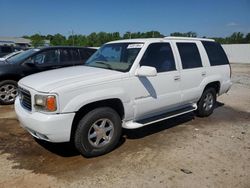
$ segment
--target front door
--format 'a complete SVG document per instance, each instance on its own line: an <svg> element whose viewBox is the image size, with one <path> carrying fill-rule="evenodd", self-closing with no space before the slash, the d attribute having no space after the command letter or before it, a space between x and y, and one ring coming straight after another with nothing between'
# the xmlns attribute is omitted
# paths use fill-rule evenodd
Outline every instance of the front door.
<svg viewBox="0 0 250 188"><path fill-rule="evenodd" d="M132 78L135 79L133 83L136 83L132 87L135 98L134 97L135 109L135 119L137 120L146 118L168 111L177 107L180 103L181 98L180 87L180 72L176 66L175 61L170 43L163 42L161 43L153 43L149 45L140 62L140 66L151 66L156 68L157 72L157 76L151 77L136 77Z"/></svg>

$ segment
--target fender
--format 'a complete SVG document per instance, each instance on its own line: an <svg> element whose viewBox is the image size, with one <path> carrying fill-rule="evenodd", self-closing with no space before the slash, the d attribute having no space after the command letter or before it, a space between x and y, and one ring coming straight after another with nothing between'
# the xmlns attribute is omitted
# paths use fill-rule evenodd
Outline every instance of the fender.
<svg viewBox="0 0 250 188"><path fill-rule="evenodd" d="M200 85L200 94L199 98L200 98L205 88L209 83L216 82L220 82L220 86L221 84L223 79L222 79L221 75L210 75L212 76L207 76L207 77L203 79Z"/></svg>
<svg viewBox="0 0 250 188"><path fill-rule="evenodd" d="M103 100L116 98L121 100L123 104L126 103L130 103L130 99L128 95L126 93L123 88L106 88L108 89L96 90L98 91L93 90L79 95L70 100L65 99L60 99L60 101L67 101L67 104L61 106L61 112L64 113L76 112L82 107L90 103L99 101ZM68 99L70 98L68 97L67 97Z"/></svg>

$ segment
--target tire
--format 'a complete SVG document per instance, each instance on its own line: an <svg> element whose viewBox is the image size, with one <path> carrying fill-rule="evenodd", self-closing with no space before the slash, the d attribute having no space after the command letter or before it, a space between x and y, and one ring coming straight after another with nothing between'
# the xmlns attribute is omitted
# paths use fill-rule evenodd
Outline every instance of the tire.
<svg viewBox="0 0 250 188"><path fill-rule="evenodd" d="M216 101L216 90L213 88L207 88L203 93L200 99L197 104L197 108L198 107L196 112L197 116L202 117L206 117L212 114L215 107Z"/></svg>
<svg viewBox="0 0 250 188"><path fill-rule="evenodd" d="M74 143L76 148L83 156L88 157L93 157L102 155L107 153L114 149L118 143L121 135L122 126L121 125L121 119L117 112L111 108L107 107L101 107L93 110L86 114L79 122L74 135Z"/></svg>
<svg viewBox="0 0 250 188"><path fill-rule="evenodd" d="M12 80L4 80L6 81L1 81L0 84L0 104L3 105L9 105L14 103L15 99L18 94L18 91L17 82Z"/></svg>

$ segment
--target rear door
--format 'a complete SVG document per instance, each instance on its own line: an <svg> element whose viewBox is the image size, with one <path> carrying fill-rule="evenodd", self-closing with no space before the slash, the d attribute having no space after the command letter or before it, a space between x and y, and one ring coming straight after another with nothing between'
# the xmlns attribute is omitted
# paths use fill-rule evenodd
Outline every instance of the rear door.
<svg viewBox="0 0 250 188"><path fill-rule="evenodd" d="M61 50L60 48L60 62L61 66L66 67L71 66L75 66L73 65L77 64L77 61L80 61L80 57L78 52L77 49L66 48L62 48Z"/></svg>
<svg viewBox="0 0 250 188"><path fill-rule="evenodd" d="M181 94L181 104L184 105L195 102L198 100L202 91L200 86L203 80L206 76L206 72L204 68L203 69L203 64L201 54L199 50L199 46L202 44L198 41L177 41L173 43L175 43L175 47L178 55L179 55L179 59L181 68L181 80L180 84Z"/></svg>

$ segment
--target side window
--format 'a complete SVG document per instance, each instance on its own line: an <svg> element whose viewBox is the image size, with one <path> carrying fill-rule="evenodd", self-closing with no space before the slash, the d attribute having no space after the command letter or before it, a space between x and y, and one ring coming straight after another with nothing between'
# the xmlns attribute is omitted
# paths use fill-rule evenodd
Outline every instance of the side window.
<svg viewBox="0 0 250 188"><path fill-rule="evenodd" d="M79 49L80 53L81 60L86 60L91 56L91 52L87 49Z"/></svg>
<svg viewBox="0 0 250 188"><path fill-rule="evenodd" d="M70 49L69 52L70 50L71 57L71 61L80 61L80 56L78 50L79 49Z"/></svg>
<svg viewBox="0 0 250 188"><path fill-rule="evenodd" d="M69 50L67 49L60 49L60 62L62 62L62 63L71 61L71 55Z"/></svg>
<svg viewBox="0 0 250 188"><path fill-rule="evenodd" d="M173 54L171 47L169 43L154 43L149 45L145 53L144 54L140 63L140 66L151 66L156 68L157 72L164 72L176 70L175 62Z"/></svg>
<svg viewBox="0 0 250 188"><path fill-rule="evenodd" d="M197 49L197 45L194 43L177 43L177 45L179 52L181 58L182 64L183 69L188 69L202 67L202 63L198 48Z"/></svg>
<svg viewBox="0 0 250 188"><path fill-rule="evenodd" d="M210 63L211 66L222 65L229 64L228 58L227 57L223 49L219 43L207 41L202 41L202 43L207 53Z"/></svg>
<svg viewBox="0 0 250 188"><path fill-rule="evenodd" d="M33 57L32 58L33 61L38 65L43 65L58 64L58 50L46 50L48 51L44 51L38 54Z"/></svg>

